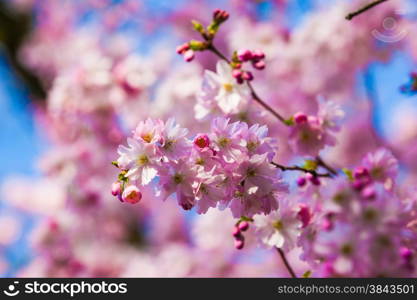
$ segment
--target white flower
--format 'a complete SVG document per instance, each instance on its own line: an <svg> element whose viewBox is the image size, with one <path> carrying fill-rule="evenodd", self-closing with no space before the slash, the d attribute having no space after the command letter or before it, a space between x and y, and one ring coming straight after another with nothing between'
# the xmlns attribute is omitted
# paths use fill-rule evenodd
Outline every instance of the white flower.
<svg viewBox="0 0 417 300"><path fill-rule="evenodd" d="M283 249L284 251L288 251L295 247L297 237L299 236L302 225L301 221L297 217L297 212L289 207L287 201L283 200L279 209L266 216L264 215L255 215L253 218L257 233L260 240L266 247L275 247Z"/></svg>
<svg viewBox="0 0 417 300"><path fill-rule="evenodd" d="M236 114L246 109L250 98L250 91L246 84L238 84L236 80L232 75L232 69L225 61L218 61L216 68L216 73L208 70L205 71L204 79L202 89L195 110L196 110L197 118L201 119L211 112L219 109L226 114Z"/></svg>
<svg viewBox="0 0 417 300"><path fill-rule="evenodd" d="M151 144L144 144L132 138L128 138L128 143L129 147L119 146L118 153L120 156L117 161L120 168L127 170L126 177L132 180L139 180L142 185L148 184L157 174L156 165L157 159L155 156L155 147Z"/></svg>

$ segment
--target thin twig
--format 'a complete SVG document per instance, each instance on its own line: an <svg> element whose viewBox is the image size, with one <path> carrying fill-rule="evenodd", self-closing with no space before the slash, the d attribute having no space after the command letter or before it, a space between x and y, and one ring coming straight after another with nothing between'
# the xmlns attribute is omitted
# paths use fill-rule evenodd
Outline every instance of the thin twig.
<svg viewBox="0 0 417 300"><path fill-rule="evenodd" d="M331 178L333 174L329 173L319 173L314 170L311 170L297 166L287 166L281 165L277 163L273 162L270 163L283 171L298 171L306 173L309 173L316 177L326 177Z"/></svg>
<svg viewBox="0 0 417 300"><path fill-rule="evenodd" d="M266 109L268 111L272 114L284 124L287 125L285 118L282 116L277 112L270 106L259 97L253 87L250 82L247 81L247 84L251 91L251 92L253 99Z"/></svg>
<svg viewBox="0 0 417 300"><path fill-rule="evenodd" d="M297 278L296 274L295 273L289 263L286 257L284 252L280 248L276 247L277 251L279 254L283 262L292 278Z"/></svg>
<svg viewBox="0 0 417 300"><path fill-rule="evenodd" d="M382 3L387 1L389 0L376 0L378 1L374 1L366 5L358 10L347 15L346 18L347 20L351 20L355 17L365 12Z"/></svg>
<svg viewBox="0 0 417 300"><path fill-rule="evenodd" d="M285 118L282 116L277 112L269 105L260 98L256 92L251 84L247 80L247 84L251 92L253 99L257 102L273 115L284 124L287 125ZM220 58L224 60L228 63L230 63L230 60L226 58L226 56L221 53L213 44L212 42L211 42L207 49L212 52Z"/></svg>
<svg viewBox="0 0 417 300"><path fill-rule="evenodd" d="M323 160L320 156L317 156L316 159L317 164L330 172L332 174L337 176L338 174L338 173L335 169L331 167L326 163Z"/></svg>

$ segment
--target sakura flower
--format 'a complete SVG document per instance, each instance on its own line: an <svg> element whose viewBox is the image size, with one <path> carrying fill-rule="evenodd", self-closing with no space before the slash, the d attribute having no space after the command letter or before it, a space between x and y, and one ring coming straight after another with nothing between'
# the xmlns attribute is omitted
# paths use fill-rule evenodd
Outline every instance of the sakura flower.
<svg viewBox="0 0 417 300"><path fill-rule="evenodd" d="M263 244L268 247L275 247L283 249L284 251L288 251L294 248L296 244L296 241L301 232L302 223L297 216L297 211L290 206L287 199L286 201L282 201L279 209L266 216L262 215L256 215L253 217L258 237Z"/></svg>
<svg viewBox="0 0 417 300"><path fill-rule="evenodd" d="M325 134L321 126L320 122L317 118L313 116L309 116L307 121L298 123L293 126L290 135L290 140L289 142L292 148L296 153L301 155L316 156L322 148L326 145ZM331 140L329 144L333 144L333 140Z"/></svg>
<svg viewBox="0 0 417 300"><path fill-rule="evenodd" d="M344 113L339 106L329 101L319 100L319 111L317 116L312 115L308 116L302 113L298 113L294 115L295 124L292 129L290 135L290 144L295 152L302 155L316 156L326 145L333 146L337 143L333 133L339 131L339 122L344 115Z"/></svg>
<svg viewBox="0 0 417 300"><path fill-rule="evenodd" d="M221 186L221 182L223 181L225 176L220 174L214 174L215 170L214 168L209 172L202 172L197 175L197 180L195 190L195 196L197 203L197 211L199 214L206 213L210 207L216 207L220 200L224 199L224 192Z"/></svg>
<svg viewBox="0 0 417 300"><path fill-rule="evenodd" d="M268 130L267 126L261 126L257 124L253 124L249 129L247 133L246 140L247 141L246 146L249 153L251 155L255 154L268 153L268 160L272 160L274 156L274 145L275 141L272 138L268 137Z"/></svg>
<svg viewBox="0 0 417 300"><path fill-rule="evenodd" d="M210 137L211 141L214 143L213 147L217 155L223 159L226 163L230 163L238 160L242 158L241 155L245 150L246 142L243 138L246 134L247 129L247 125L243 123L239 122L229 123L231 121L229 119L221 118L215 118L211 124L212 128L212 133Z"/></svg>
<svg viewBox="0 0 417 300"><path fill-rule="evenodd" d="M128 138L127 140L129 147L123 146L124 145L119 146L118 151L119 157L117 161L119 167L124 170L128 170L125 176L132 180L137 180L143 185L149 184L152 179L157 175L157 171L156 167L158 163L158 158L155 151L155 147L153 145L144 143L132 138Z"/></svg>
<svg viewBox="0 0 417 300"><path fill-rule="evenodd" d="M196 114L197 118L201 119L207 116L212 111L218 108L225 114L237 114L247 107L250 96L250 90L246 85L238 84L233 76L231 67L225 61L218 61L216 68L216 73L207 70L205 73L202 90L199 96L198 103L196 107Z"/></svg>
<svg viewBox="0 0 417 300"><path fill-rule="evenodd" d="M155 120L148 118L148 119L139 123L134 132L134 137L138 139L143 141L145 143L156 143L160 142L164 124L163 124L162 120Z"/></svg>
<svg viewBox="0 0 417 300"><path fill-rule="evenodd" d="M363 164L369 171L370 176L375 180L383 183L387 189L391 189L392 185L395 180L398 173L398 163L397 159L393 156L391 152L385 149L381 148L374 153L369 153L363 161Z"/></svg>
<svg viewBox="0 0 417 300"><path fill-rule="evenodd" d="M174 118L170 118L165 124L164 128L161 133L161 144L159 150L166 159L171 160L177 160L182 157L188 154L190 147L190 142L186 138L188 130L180 127L180 125L176 123Z"/></svg>
<svg viewBox="0 0 417 300"><path fill-rule="evenodd" d="M196 175L193 169L186 161L180 160L181 161L171 163L163 168L160 169L159 176L160 176L159 180L158 195L162 196L163 200L165 200L174 193L176 194L178 204L185 210L190 210L195 204L195 198L193 188L193 183L194 185Z"/></svg>

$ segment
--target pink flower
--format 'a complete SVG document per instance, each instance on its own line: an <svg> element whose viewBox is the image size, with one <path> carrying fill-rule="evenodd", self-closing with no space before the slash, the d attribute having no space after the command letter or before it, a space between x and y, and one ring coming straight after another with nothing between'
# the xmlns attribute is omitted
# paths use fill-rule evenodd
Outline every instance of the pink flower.
<svg viewBox="0 0 417 300"><path fill-rule="evenodd" d="M165 124L160 134L161 136L159 150L163 156L168 160L177 160L189 154L191 143L186 137L188 133L188 130L179 126L172 117L165 123Z"/></svg>
<svg viewBox="0 0 417 300"><path fill-rule="evenodd" d="M397 159L393 156L391 152L385 149L379 149L374 153L369 153L363 161L363 166L367 168L372 179L383 183L387 189L391 189L396 178L398 174L398 163Z"/></svg>
<svg viewBox="0 0 417 300"><path fill-rule="evenodd" d="M126 177L134 181L138 180L142 185L149 184L152 179L157 175L157 171L156 167L159 162L159 157L156 153L154 145L142 142L132 138L128 138L127 140L129 147L119 146L118 151L119 157L117 161L120 168L124 170L127 170Z"/></svg>
<svg viewBox="0 0 417 300"><path fill-rule="evenodd" d="M301 233L302 224L297 215L297 211L290 206L287 200L281 201L279 209L266 216L262 215L256 215L253 217L257 235L261 243L267 247L275 247L280 248L287 252L293 249L296 245L297 239Z"/></svg>
<svg viewBox="0 0 417 300"><path fill-rule="evenodd" d="M238 84L233 76L232 69L225 61L218 61L216 68L216 73L209 71L205 72L204 80L201 93L198 99L198 103L195 108L196 112L196 117L200 119L204 118L211 112L218 109L225 114L236 114L246 109L250 98L250 90L246 85Z"/></svg>
<svg viewBox="0 0 417 300"><path fill-rule="evenodd" d="M242 139L246 136L248 129L246 123L237 122L233 123L229 123L231 119L220 118L216 118L212 121L211 126L212 132L210 136L211 141L213 141L213 148L218 156L223 159L227 163L232 163L237 161L243 158L241 153L245 153L246 140Z"/></svg>
<svg viewBox="0 0 417 300"><path fill-rule="evenodd" d="M162 137L161 136L162 132L164 129L164 125L162 120L154 120L149 118L145 121L141 121L136 128L134 132L134 137L137 139L141 140L145 143L155 144L156 143L160 142Z"/></svg>
<svg viewBox="0 0 417 300"><path fill-rule="evenodd" d="M158 195L161 195L164 201L171 195L175 193L177 200L178 204L185 210L190 210L195 204L195 199L193 186L196 179L196 174L192 167L185 161L181 160L177 162L172 162L167 164L159 170L159 174Z"/></svg>

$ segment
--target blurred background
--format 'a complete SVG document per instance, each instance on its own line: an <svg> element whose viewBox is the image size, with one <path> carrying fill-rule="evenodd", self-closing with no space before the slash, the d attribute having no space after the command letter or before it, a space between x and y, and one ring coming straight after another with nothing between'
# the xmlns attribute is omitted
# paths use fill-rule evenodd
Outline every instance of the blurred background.
<svg viewBox="0 0 417 300"><path fill-rule="evenodd" d="M46 92L41 83L42 79L22 62L19 55L24 43L34 28L44 21L37 17L42 14L42 1L30 0L0 0L0 129L0 155L2 159L0 170L0 187L6 180L22 177L36 179L42 175L37 166L38 159L50 147L48 139L36 124L36 112L43 104ZM357 89L370 96L375 105L372 114L373 125L381 136L393 135L392 121L396 116L395 111L402 109L411 113L417 110L416 97L402 94L399 87L408 82L410 73L417 70L417 64L408 53L400 49L395 51L391 59L384 62L375 62L369 65L365 72L357 75ZM189 16L180 14L188 5L198 6L200 1L184 0L137 0L139 14L132 14L131 19L116 29L138 40L137 51L146 56L152 48L147 46L159 43L173 46L182 41L172 35L171 23L159 21L171 18L185 18L176 22L187 22ZM18 192L3 187L0 196L0 273L3 277L16 276L20 270L31 262L35 255L28 240L33 228L43 218L37 214L25 212L7 203L4 198L6 194ZM291 31L301 25L310 14L335 2L334 0L288 0L284 11L281 15L282 21ZM114 10L123 0L99 1L90 2L90 7L84 8L74 23L79 27L87 27L94 23L111 22L109 11ZM279 1L244 1L254 17L260 20L269 20ZM213 9L219 7L231 10L235 1L206 1L203 7ZM409 17L415 15L413 6L415 1L410 1ZM239 13L232 10L230 14ZM158 22L149 22L153 19Z"/></svg>

